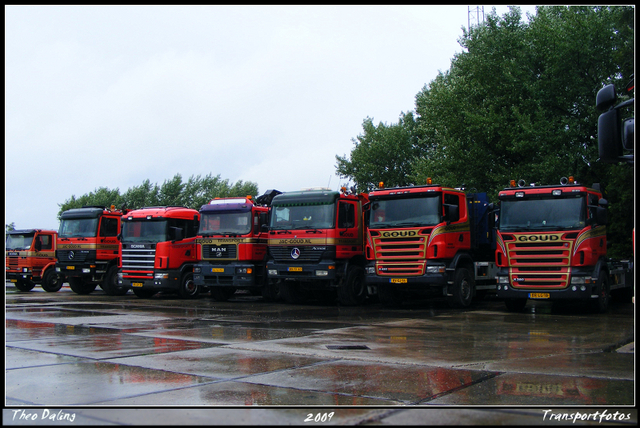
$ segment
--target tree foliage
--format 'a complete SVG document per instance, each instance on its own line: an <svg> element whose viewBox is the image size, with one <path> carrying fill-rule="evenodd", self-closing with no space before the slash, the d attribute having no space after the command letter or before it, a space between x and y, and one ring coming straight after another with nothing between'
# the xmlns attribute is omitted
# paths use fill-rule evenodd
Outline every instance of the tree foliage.
<svg viewBox="0 0 640 428"><path fill-rule="evenodd" d="M363 124L364 134L358 137L349 158L337 156L337 173L353 180L359 188L369 189L383 177L387 187L422 182L429 176L442 185L472 188L487 192L493 197L513 179L542 184L557 184L561 177L572 175L583 184L601 183L609 192L611 226L609 236L615 247L611 254L631 253L631 228L633 216L633 181L624 182L624 177L633 179L633 174L619 169L627 167L598 163L596 92L608 82L622 88L633 72L633 6L541 6L527 22L523 21L519 8L513 6L506 15L489 14L485 23L465 31L459 41L464 50L453 58L450 69L441 73L416 95L415 114L403 113L398 124L374 126L368 117Z"/></svg>
<svg viewBox="0 0 640 428"><path fill-rule="evenodd" d="M368 117L364 120L363 125L364 134L352 140L355 146L348 160L345 156L336 156L338 175L344 178L352 178L357 184L357 188L361 191L367 191L373 189L381 181L391 186L403 186L409 184L409 176L413 174L412 166L407 160L417 157L420 149L415 131L416 124L412 112L401 114L398 124L387 125L380 122L378 126L373 125L373 119Z"/></svg>
<svg viewBox="0 0 640 428"><path fill-rule="evenodd" d="M109 207L113 205L117 208L123 207L129 210L152 206L182 206L199 210L201 206L206 204L215 197L254 196L258 194L258 187L256 183L239 181L231 185L228 179L222 180L219 175L215 176L209 175L203 177L199 175L191 177L184 183L180 174L176 174L172 179L167 180L160 186L156 184L152 185L148 179L138 186L134 186L121 195L118 189L111 190L105 187L98 188L94 191L77 198L73 195L60 206L58 219L65 210L87 206L94 206Z"/></svg>

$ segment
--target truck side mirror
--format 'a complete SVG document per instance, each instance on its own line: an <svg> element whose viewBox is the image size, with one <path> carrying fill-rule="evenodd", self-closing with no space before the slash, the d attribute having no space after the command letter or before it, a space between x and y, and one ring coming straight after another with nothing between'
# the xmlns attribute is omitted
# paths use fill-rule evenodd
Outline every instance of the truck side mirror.
<svg viewBox="0 0 640 428"><path fill-rule="evenodd" d="M455 205L448 205L447 208L447 221L452 222L460 221L459 220L459 207Z"/></svg>
<svg viewBox="0 0 640 428"><path fill-rule="evenodd" d="M619 122L619 110L615 109L612 109L600 115L598 119L598 127L597 131L598 135L598 142L599 156L602 161L608 163L615 163L619 162L619 158L623 155L622 150Z"/></svg>
<svg viewBox="0 0 640 428"><path fill-rule="evenodd" d="M42 247L42 244L40 236L37 236L35 240L35 249L37 252L41 251Z"/></svg>
<svg viewBox="0 0 640 428"><path fill-rule="evenodd" d="M173 230L174 238L173 240L178 241L180 241L184 239L184 232L182 228L174 227L170 228Z"/></svg>
<svg viewBox="0 0 640 428"><path fill-rule="evenodd" d="M597 224L602 225L606 225L607 223L607 212L605 208L603 207L597 207L596 210L596 220Z"/></svg>

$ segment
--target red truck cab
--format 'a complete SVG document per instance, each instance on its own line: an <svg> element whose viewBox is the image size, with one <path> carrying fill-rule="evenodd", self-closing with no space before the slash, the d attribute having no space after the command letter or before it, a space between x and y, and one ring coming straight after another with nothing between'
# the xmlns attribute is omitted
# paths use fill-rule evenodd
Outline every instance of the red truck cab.
<svg viewBox="0 0 640 428"><path fill-rule="evenodd" d="M62 287L63 281L59 274L55 271L56 260L55 256L57 232L53 230L28 229L26 230L14 230L6 232L6 265L6 278L11 282L21 291L29 291L34 288L36 284L40 284L45 291L56 292Z"/></svg>
<svg viewBox="0 0 640 428"><path fill-rule="evenodd" d="M193 280L193 267L197 259L196 238L200 216L197 210L183 207L164 207L148 207L128 212L122 219L122 231L120 235L121 251L118 279L119 286L133 291L139 298L149 298L161 291L178 293L182 298L196 298L201 291Z"/></svg>

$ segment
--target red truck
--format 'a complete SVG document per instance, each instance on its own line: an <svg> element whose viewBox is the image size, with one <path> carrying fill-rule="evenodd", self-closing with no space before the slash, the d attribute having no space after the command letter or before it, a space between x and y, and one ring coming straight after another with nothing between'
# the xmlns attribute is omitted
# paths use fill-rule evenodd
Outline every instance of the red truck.
<svg viewBox="0 0 640 428"><path fill-rule="evenodd" d="M276 297L274 288L269 286L265 269L265 263L267 252L267 231L263 226L268 225L269 205L272 198L279 192L272 189L254 201L251 196L231 198L216 198L200 208L201 219L197 242L198 263L194 266L194 281L199 287L210 290L211 297L219 301L226 301L239 289L261 293L266 300L273 301Z"/></svg>
<svg viewBox="0 0 640 428"><path fill-rule="evenodd" d="M521 179L517 185L513 179L510 186L499 193L500 209L497 234L496 262L499 267L497 297L504 300L508 310L521 311L529 300L580 300L590 302L598 312L607 311L611 290L631 291L633 284L633 263L629 261L617 261L607 258L606 213L605 207L608 202L602 198L599 184L589 187L576 183L573 177L563 178L558 185L528 185Z"/></svg>
<svg viewBox="0 0 640 428"><path fill-rule="evenodd" d="M197 297L201 289L194 283L193 268L197 260L196 237L199 225L200 215L197 210L183 207L163 207L148 207L130 211L122 218L122 231L119 237L121 244L120 262L117 283L124 290L132 289L134 294L141 298L149 298L161 291L166 292L178 293L180 297L188 299Z"/></svg>
<svg viewBox="0 0 640 428"><path fill-rule="evenodd" d="M117 277L120 245L117 236L120 230L121 218L127 210L117 210L113 205L109 208L90 206L67 210L61 214L61 221L57 239L56 262L55 268L57 273L65 277L71 289L78 294L88 294L94 291L99 284L107 295L124 295L128 290L117 285Z"/></svg>
<svg viewBox="0 0 640 428"><path fill-rule="evenodd" d="M486 193L472 193L467 195L463 190L433 184L429 178L426 185L386 188L380 183L380 188L369 193L370 207L367 215L366 278L367 283L376 286L379 299L385 306L398 306L413 295L444 296L451 307L468 307L477 293L482 294L496 289L495 274L497 270L494 259L495 237L493 230L493 205L488 202Z"/></svg>
<svg viewBox="0 0 640 428"><path fill-rule="evenodd" d="M290 303L299 303L312 296L327 303L331 302L337 297L341 305L360 305L370 294L364 280L364 223L363 215L368 198L364 193L356 194L343 188L340 192L327 189L315 189L283 193L274 197L271 203L271 211L268 238L268 250L267 271L270 283L276 287L284 300Z"/></svg>
<svg viewBox="0 0 640 428"><path fill-rule="evenodd" d="M11 282L21 291L29 291L34 288L36 284L40 284L43 289L48 292L57 292L62 286L63 280L55 270L56 260L55 256L57 232L53 230L28 229L26 230L14 230L6 232L6 265L6 278Z"/></svg>

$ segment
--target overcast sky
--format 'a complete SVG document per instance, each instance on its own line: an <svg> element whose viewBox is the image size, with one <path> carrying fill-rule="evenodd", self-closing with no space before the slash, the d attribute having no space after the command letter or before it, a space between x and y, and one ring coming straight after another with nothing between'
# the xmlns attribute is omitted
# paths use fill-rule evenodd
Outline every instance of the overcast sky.
<svg viewBox="0 0 640 428"><path fill-rule="evenodd" d="M415 95L441 71L449 70L451 58L462 50L457 41L469 23L469 11L482 6L5 6L5 223L14 222L17 229L37 228L58 229L58 206L75 194L76 198L100 188L119 189L121 194L147 179L158 185L180 173L185 181L192 176L218 175L232 184L238 181L257 183L260 193L272 188L287 192L307 187L338 187L345 182L335 175L336 156L349 154L367 116L376 123L397 123L400 114L415 109ZM535 12L535 6L521 6L522 13ZM508 11L507 6L495 6L499 16ZM494 6L484 6L486 16Z"/></svg>

